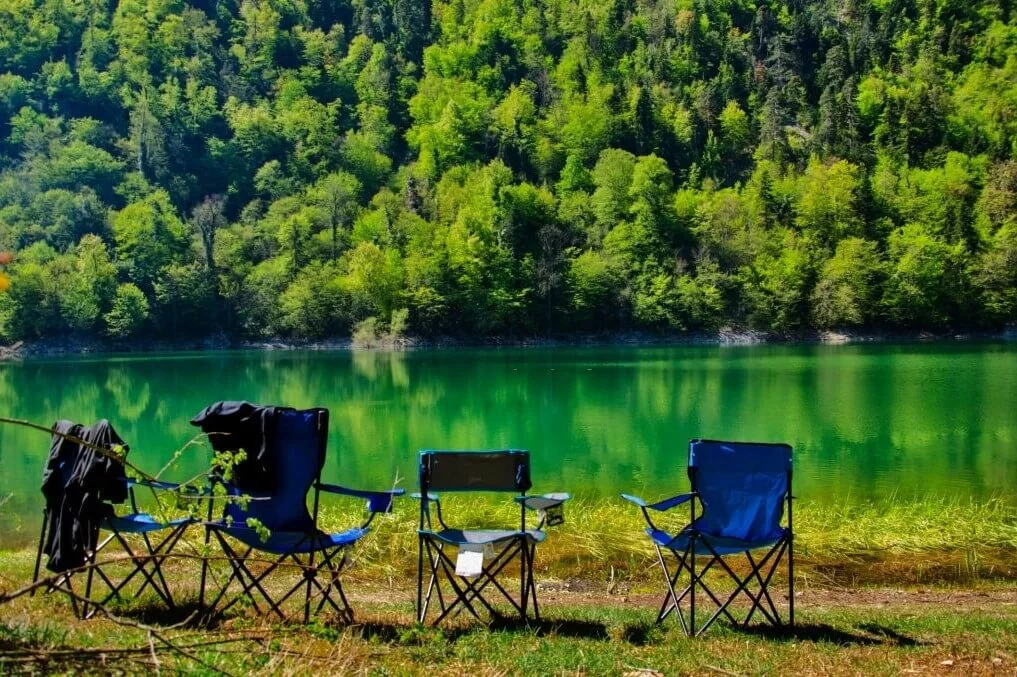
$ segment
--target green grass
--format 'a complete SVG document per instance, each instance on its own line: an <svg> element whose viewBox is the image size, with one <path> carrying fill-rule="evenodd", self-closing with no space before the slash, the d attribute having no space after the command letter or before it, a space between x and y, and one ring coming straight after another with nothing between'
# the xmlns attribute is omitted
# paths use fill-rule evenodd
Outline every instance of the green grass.
<svg viewBox="0 0 1017 677"><path fill-rule="evenodd" d="M114 609L129 621L153 625L157 633L184 647L190 658L169 651L145 629L124 626L104 618L77 622L62 595L38 595L0 604L0 672L19 669L49 672L101 671L151 672L157 663L163 671L292 674L311 672L390 674L555 674L752 673L878 673L945 670L969 673L1014 672L1017 668L1017 509L1008 501L927 500L914 502L796 506L798 630L793 633L737 630L718 624L703 639L687 640L673 624L653 626L659 573L654 564L638 510L619 501L575 501L569 504L564 525L555 528L538 550L536 567L545 622L531 628L514 624L493 628L463 622L441 630L413 625L411 604L416 562L416 503L404 500L396 512L376 520L373 533L355 549L355 563L346 578L359 625L340 628L327 615L307 627L260 618L247 608L213 627L170 627L188 612L167 613L151 596ZM474 524L511 523L519 516L512 504L450 498L446 515L463 514ZM14 590L31 580L33 550L0 551L0 590ZM184 559L169 564L170 585L181 599L196 598L197 562ZM326 504L321 517L326 528L346 527L362 518L359 505ZM669 525L683 525L687 514L678 509ZM783 590L782 573L774 581Z"/></svg>
<svg viewBox="0 0 1017 677"><path fill-rule="evenodd" d="M643 603L545 604L545 621L530 626L509 622L490 628L476 624L439 628L413 626L408 602L358 604L359 624L341 628L321 619L307 627L269 622L242 614L212 628L183 628L162 633L195 658L172 653L156 640L154 660L146 630L127 628L104 619L76 622L58 597L35 598L0 610L0 669L19 667L51 672L68 672L80 670L149 672L157 658L161 669L200 674L219 669L235 674L363 673L376 674L606 674L753 673L891 673L953 669L964 673L1013 672L1017 667L1017 604L992 604L991 595L980 605L955 613L956 604L948 606L944 604L840 604L801 608L795 631L782 632L755 626L745 631L718 624L702 637L688 640L674 624L652 625L653 610ZM127 616L151 622L152 609L142 603L121 611Z"/></svg>

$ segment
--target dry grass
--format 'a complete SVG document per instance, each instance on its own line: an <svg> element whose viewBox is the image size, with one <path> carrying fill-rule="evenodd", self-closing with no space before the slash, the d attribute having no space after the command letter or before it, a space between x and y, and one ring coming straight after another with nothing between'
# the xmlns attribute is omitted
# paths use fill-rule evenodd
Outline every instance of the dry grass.
<svg viewBox="0 0 1017 677"><path fill-rule="evenodd" d="M842 504L798 504L795 511L796 551L802 574L815 576L825 585L890 582L899 583L961 582L979 579L1017 579L1017 505L1001 499L980 502L955 499L928 499L918 501ZM567 504L565 524L554 528L538 550L537 566L543 574L560 579L644 581L655 577L655 557L643 530L645 525L638 509L620 500L579 500ZM411 574L416 564L417 502L405 499L393 514L380 517L374 524L374 533L357 547L361 572L374 579L395 580ZM445 513L477 525L518 524L518 509L508 501L486 501L454 496L446 499ZM327 505L321 513L326 528L354 524L361 516L359 507ZM687 522L688 513L680 508L657 522L678 528Z"/></svg>

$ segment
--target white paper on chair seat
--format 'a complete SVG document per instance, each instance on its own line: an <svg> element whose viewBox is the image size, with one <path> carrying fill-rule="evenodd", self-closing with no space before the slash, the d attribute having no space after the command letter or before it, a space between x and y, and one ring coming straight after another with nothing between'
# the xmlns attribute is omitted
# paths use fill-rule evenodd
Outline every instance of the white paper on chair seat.
<svg viewBox="0 0 1017 677"><path fill-rule="evenodd" d="M483 569L484 553L484 548L476 546L467 546L460 547L456 562L456 574L465 577L474 577L480 575Z"/></svg>

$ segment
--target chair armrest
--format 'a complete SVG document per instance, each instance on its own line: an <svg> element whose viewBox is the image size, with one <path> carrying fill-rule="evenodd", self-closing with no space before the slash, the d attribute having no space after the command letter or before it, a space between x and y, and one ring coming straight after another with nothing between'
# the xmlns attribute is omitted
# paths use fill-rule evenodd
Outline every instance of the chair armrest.
<svg viewBox="0 0 1017 677"><path fill-rule="evenodd" d="M642 498L633 495L621 494L622 498L636 505L645 510L650 509L658 511L665 511L692 500L696 495L695 491L690 493L682 494L651 504L646 503Z"/></svg>
<svg viewBox="0 0 1017 677"><path fill-rule="evenodd" d="M536 511L545 510L561 505L571 498L571 494L558 492L556 493L548 493L537 496L518 496L514 497L514 501L526 507L527 509Z"/></svg>
<svg viewBox="0 0 1017 677"><path fill-rule="evenodd" d="M564 510L562 506L571 496L566 493L559 492L545 494L537 496L518 496L513 499L526 509L538 512L540 519L536 529L541 529L547 526L557 526L564 523Z"/></svg>
<svg viewBox="0 0 1017 677"><path fill-rule="evenodd" d="M319 483L318 488L329 493L367 499L367 510L372 513L391 513L395 497L404 495L406 490L398 489L390 491L368 491L349 488L339 485Z"/></svg>

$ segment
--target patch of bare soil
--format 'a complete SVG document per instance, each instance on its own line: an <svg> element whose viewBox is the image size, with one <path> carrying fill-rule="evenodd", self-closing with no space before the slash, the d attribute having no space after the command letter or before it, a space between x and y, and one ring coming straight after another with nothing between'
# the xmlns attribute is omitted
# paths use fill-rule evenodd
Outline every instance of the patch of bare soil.
<svg viewBox="0 0 1017 677"><path fill-rule="evenodd" d="M800 586L796 593L796 604L801 608L816 608L824 610L858 608L877 608L893 610L903 610L927 607L948 608L955 612L995 612L1003 608L1017 608L1017 590L1003 588L982 590L872 588L821 588ZM541 605L582 606L604 606L646 608L658 608L662 598L662 591L645 592L646 585L635 591L623 585L613 587L601 582L567 581L538 583ZM406 603L414 598L416 589L380 584L359 583L351 593L351 598L366 604L379 603Z"/></svg>

